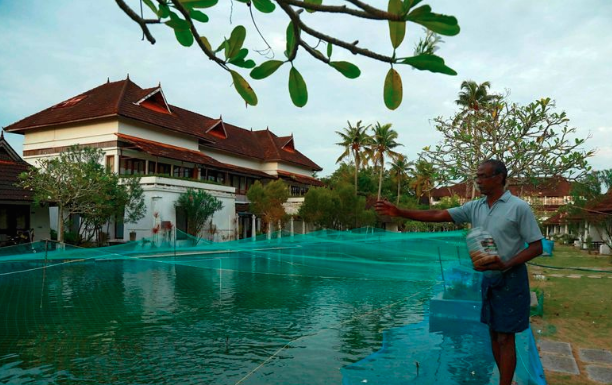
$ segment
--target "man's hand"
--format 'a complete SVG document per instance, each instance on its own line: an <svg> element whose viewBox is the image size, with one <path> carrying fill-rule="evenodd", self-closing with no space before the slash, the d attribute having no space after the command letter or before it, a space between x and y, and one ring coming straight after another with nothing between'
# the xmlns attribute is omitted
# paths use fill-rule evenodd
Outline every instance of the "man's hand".
<svg viewBox="0 0 612 385"><path fill-rule="evenodd" d="M380 200L376 202L375 207L376 212L380 215L383 215L395 217L399 215L399 209L394 205L387 201L383 200Z"/></svg>
<svg viewBox="0 0 612 385"><path fill-rule="evenodd" d="M470 255L474 268L474 270L478 271L499 270L504 270L507 268L505 264L498 255L490 255L486 253L480 252L471 252Z"/></svg>

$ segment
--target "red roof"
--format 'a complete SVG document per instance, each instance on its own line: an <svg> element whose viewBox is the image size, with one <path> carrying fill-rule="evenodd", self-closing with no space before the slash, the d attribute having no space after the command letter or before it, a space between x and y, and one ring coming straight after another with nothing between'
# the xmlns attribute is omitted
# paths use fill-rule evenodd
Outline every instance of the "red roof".
<svg viewBox="0 0 612 385"><path fill-rule="evenodd" d="M563 197L571 195L570 194L572 184L563 177L551 177L549 178L536 178L535 181L526 182L522 182L515 179L511 179L508 188L514 196L547 197ZM466 182L462 182L451 186L433 189L431 193L432 197L438 198L456 195L463 198L471 199L471 185L466 196Z"/></svg>
<svg viewBox="0 0 612 385"><path fill-rule="evenodd" d="M219 123L219 119L215 119L171 105L159 104L160 97L150 98L145 104L141 100L161 87L142 89L128 78L125 80L106 83L7 126L5 131L23 134L32 129L110 117L120 117L132 119L199 138L203 144L215 149L267 161L281 161L296 164L319 172L322 168L297 150L281 148L287 143L268 130L251 131L223 122L228 138L223 138L207 132L210 128ZM156 102L160 106L153 106Z"/></svg>
<svg viewBox="0 0 612 385"><path fill-rule="evenodd" d="M21 173L25 172L30 168L29 164L21 159L7 142L2 133L0 136L0 200L5 201L32 201L33 192L16 186L19 181L18 177Z"/></svg>
<svg viewBox="0 0 612 385"><path fill-rule="evenodd" d="M316 186L324 186L323 182L315 178L298 174L288 172L280 171L279 169L278 173L279 177L281 177L285 179L293 180L300 183Z"/></svg>
<svg viewBox="0 0 612 385"><path fill-rule="evenodd" d="M206 155L201 152L184 148L166 144L160 142L152 141L128 135L117 133L118 138L132 144L139 149L151 155L193 163L199 165L203 165L222 170L232 171L245 174L274 179L274 177L264 172L257 170L241 167L231 165L220 162Z"/></svg>

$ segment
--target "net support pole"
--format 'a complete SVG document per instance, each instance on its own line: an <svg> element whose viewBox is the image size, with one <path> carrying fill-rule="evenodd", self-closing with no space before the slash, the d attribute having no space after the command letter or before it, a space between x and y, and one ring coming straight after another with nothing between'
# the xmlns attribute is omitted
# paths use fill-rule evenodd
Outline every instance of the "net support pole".
<svg viewBox="0 0 612 385"><path fill-rule="evenodd" d="M460 250L459 246L456 246L457 253L457 257L458 259L459 265L462 265L460 255Z"/></svg>
<svg viewBox="0 0 612 385"><path fill-rule="evenodd" d="M441 271L441 273L443 281L444 291L446 291L446 284L444 274L442 261L440 248L438 245L438 254Z"/></svg>

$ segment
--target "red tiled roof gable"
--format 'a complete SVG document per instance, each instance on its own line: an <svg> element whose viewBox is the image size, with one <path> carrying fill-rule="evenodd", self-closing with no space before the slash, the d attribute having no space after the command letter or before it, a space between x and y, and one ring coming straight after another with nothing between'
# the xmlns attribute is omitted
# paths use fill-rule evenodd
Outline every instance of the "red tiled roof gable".
<svg viewBox="0 0 612 385"><path fill-rule="evenodd" d="M268 130L251 131L223 122L227 137L223 138L206 132L212 127L218 124L221 119L215 119L169 104L170 113L135 104L156 90L162 88L158 87L143 89L129 79L106 83L76 96L84 98L71 106L59 108L49 108L34 114L10 125L4 129L9 132L23 133L33 129L107 117L119 117L131 119L153 125L201 139L204 143L214 149L266 161L284 161L314 170L322 170L319 166L297 150L290 152L282 149L283 144L277 142L278 137Z"/></svg>

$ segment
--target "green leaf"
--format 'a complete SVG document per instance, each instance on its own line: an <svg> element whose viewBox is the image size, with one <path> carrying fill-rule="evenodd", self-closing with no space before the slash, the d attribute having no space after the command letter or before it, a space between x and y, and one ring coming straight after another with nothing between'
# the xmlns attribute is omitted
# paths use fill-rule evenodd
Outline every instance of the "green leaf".
<svg viewBox="0 0 612 385"><path fill-rule="evenodd" d="M233 61L235 60L230 61L230 63L238 67L250 69L256 66L256 64L253 60L249 59L249 60L244 61L246 60Z"/></svg>
<svg viewBox="0 0 612 385"><path fill-rule="evenodd" d="M293 22L290 22L287 28L286 33L286 50L285 55L289 58L292 54L295 49L296 49L297 41L295 35L293 26Z"/></svg>
<svg viewBox="0 0 612 385"><path fill-rule="evenodd" d="M159 10L157 14L159 18L166 18L169 16L170 12L169 6L165 3L160 3L159 8Z"/></svg>
<svg viewBox="0 0 612 385"><path fill-rule="evenodd" d="M248 49L244 48L239 51L239 53L228 62L236 66L244 68L251 68L255 67L256 63L252 60L244 60L248 54Z"/></svg>
<svg viewBox="0 0 612 385"><path fill-rule="evenodd" d="M330 43L328 43L327 48L327 54L328 58L331 58L333 45Z"/></svg>
<svg viewBox="0 0 612 385"><path fill-rule="evenodd" d="M212 51L212 49L210 43L206 37L204 36L200 36L200 38L201 42L205 45L208 50Z"/></svg>
<svg viewBox="0 0 612 385"><path fill-rule="evenodd" d="M235 89L247 104L254 106L258 103L257 97L254 91L246 80L239 74L235 71L229 70L232 77Z"/></svg>
<svg viewBox="0 0 612 385"><path fill-rule="evenodd" d="M181 19L178 15L173 12L169 11L170 20L164 23L174 29L189 30L190 28L190 24L185 20Z"/></svg>
<svg viewBox="0 0 612 385"><path fill-rule="evenodd" d="M158 11L154 4L153 4L152 0L143 0L145 4L149 7L154 14L158 15Z"/></svg>
<svg viewBox="0 0 612 385"><path fill-rule="evenodd" d="M406 22L401 22L389 21L389 28L392 45L394 49L398 48L402 43L405 36ZM392 14L398 15L402 15L402 9L403 5L401 0L389 0L388 7L388 12Z"/></svg>
<svg viewBox="0 0 612 385"><path fill-rule="evenodd" d="M184 46L186 47L190 47L193 43L194 42L194 38L190 30L178 29L174 29L175 36L179 43Z"/></svg>
<svg viewBox="0 0 612 385"><path fill-rule="evenodd" d="M234 57L228 62L232 63L235 61L240 61L244 59L248 54L248 49L244 48L242 48L235 57Z"/></svg>
<svg viewBox="0 0 612 385"><path fill-rule="evenodd" d="M192 19L205 23L209 21L209 17L205 14L202 12L194 9L189 11L189 14Z"/></svg>
<svg viewBox="0 0 612 385"><path fill-rule="evenodd" d="M415 23L419 24L436 33L447 36L452 36L456 35L460 32L460 28L455 17L432 13L430 5L424 5L415 9L407 15L406 19Z"/></svg>
<svg viewBox="0 0 612 385"><path fill-rule="evenodd" d="M305 0L305 3L308 3L316 5L320 5L322 4L322 0ZM317 11L307 9L306 11L310 13L313 13Z"/></svg>
<svg viewBox="0 0 612 385"><path fill-rule="evenodd" d="M284 61L274 60L270 60L261 64L255 68L251 71L250 76L254 79L258 80L263 79L269 76L275 72L278 68L284 64Z"/></svg>
<svg viewBox="0 0 612 385"><path fill-rule="evenodd" d="M457 75L457 72L451 68L446 66L444 61L442 58L435 55L423 54L415 56L406 58L398 63L411 65L413 67L419 70L425 70L437 73L441 73L449 75Z"/></svg>
<svg viewBox="0 0 612 385"><path fill-rule="evenodd" d="M215 6L217 4L218 0L180 0L180 1L185 7L190 8L207 8Z"/></svg>
<svg viewBox="0 0 612 385"><path fill-rule="evenodd" d="M306 105L308 98L307 86L304 80L298 70L292 67L290 71L289 78L289 90L290 96L294 105L298 107L302 107Z"/></svg>
<svg viewBox="0 0 612 385"><path fill-rule="evenodd" d="M263 13L270 13L274 11L275 9L275 4L270 0L253 0L253 3L256 9Z"/></svg>
<svg viewBox="0 0 612 385"><path fill-rule="evenodd" d="M337 61L335 62L331 62L328 64L341 73L346 77L350 79L354 79L360 76L361 72L359 68L355 65L349 62L343 61Z"/></svg>
<svg viewBox="0 0 612 385"><path fill-rule="evenodd" d="M386 106L391 110L395 110L401 103L403 94L402 83L400 75L392 67L388 72L384 84L384 101Z"/></svg>
<svg viewBox="0 0 612 385"><path fill-rule="evenodd" d="M228 41L228 46L225 53L227 58L231 59L237 56L241 49L245 39L246 35L246 28L240 25L234 28Z"/></svg>

